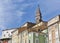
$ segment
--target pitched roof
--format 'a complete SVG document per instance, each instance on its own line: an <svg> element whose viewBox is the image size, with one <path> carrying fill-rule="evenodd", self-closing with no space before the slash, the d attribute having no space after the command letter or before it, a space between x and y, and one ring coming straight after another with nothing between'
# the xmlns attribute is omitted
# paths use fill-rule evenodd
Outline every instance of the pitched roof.
<svg viewBox="0 0 60 43"><path fill-rule="evenodd" d="M22 27L18 29L18 33L23 32L21 31L27 30L27 27Z"/></svg>
<svg viewBox="0 0 60 43"><path fill-rule="evenodd" d="M27 30L36 24L31 22L27 22L25 24L27 23L27 26L22 26L18 29L18 33L23 32L21 31Z"/></svg>

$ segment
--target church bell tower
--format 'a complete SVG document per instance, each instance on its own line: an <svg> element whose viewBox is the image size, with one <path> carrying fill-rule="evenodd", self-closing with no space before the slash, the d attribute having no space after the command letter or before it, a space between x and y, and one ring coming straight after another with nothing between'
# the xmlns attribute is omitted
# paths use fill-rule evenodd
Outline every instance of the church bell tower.
<svg viewBox="0 0 60 43"><path fill-rule="evenodd" d="M41 12L39 6L39 4L36 12L36 24L40 23L42 21L42 17Z"/></svg>

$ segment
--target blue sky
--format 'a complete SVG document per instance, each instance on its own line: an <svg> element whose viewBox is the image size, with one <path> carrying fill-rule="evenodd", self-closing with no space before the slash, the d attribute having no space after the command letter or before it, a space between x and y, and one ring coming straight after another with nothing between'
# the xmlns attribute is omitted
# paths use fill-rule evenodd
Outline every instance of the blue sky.
<svg viewBox="0 0 60 43"><path fill-rule="evenodd" d="M3 29L7 29L20 27L21 25L28 21L33 22L35 22L35 18L36 10L38 6L38 3L40 5L40 9L43 17L43 20L47 21L53 17L60 14L60 0L0 0L0 35L1 37L1 33Z"/></svg>

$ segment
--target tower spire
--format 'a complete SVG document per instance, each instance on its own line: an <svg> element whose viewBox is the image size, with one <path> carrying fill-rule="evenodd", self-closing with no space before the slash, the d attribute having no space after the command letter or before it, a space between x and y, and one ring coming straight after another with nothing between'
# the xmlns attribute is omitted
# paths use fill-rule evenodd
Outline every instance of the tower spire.
<svg viewBox="0 0 60 43"><path fill-rule="evenodd" d="M42 20L42 16L39 6L39 4L36 12L36 22L37 24L41 22Z"/></svg>

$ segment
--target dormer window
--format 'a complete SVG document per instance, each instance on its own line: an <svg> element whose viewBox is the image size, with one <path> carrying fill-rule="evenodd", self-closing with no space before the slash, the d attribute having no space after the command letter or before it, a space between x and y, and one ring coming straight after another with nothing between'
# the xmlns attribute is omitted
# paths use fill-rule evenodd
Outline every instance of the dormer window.
<svg viewBox="0 0 60 43"><path fill-rule="evenodd" d="M5 38L5 33L4 36Z"/></svg>
<svg viewBox="0 0 60 43"><path fill-rule="evenodd" d="M7 31L7 33L8 33L8 32Z"/></svg>
<svg viewBox="0 0 60 43"><path fill-rule="evenodd" d="M7 35L10 37L10 34Z"/></svg>

